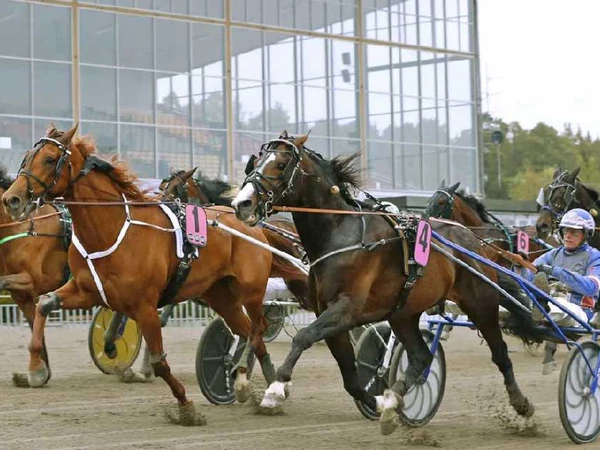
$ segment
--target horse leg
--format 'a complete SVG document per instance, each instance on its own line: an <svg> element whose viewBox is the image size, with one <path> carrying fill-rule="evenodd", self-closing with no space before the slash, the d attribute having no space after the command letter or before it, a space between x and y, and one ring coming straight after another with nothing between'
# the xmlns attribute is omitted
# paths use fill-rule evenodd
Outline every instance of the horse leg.
<svg viewBox="0 0 600 450"><path fill-rule="evenodd" d="M103 337L104 341L104 352L108 358L113 359L117 357L117 348L115 343L117 336L117 332L120 324L125 316L125 314L117 312L114 312L111 320L105 332Z"/></svg>
<svg viewBox="0 0 600 450"><path fill-rule="evenodd" d="M424 370L432 363L433 356L422 336L419 326L420 314L409 317L392 317L390 324L394 332L406 350L409 362L403 377L397 380L391 388L385 390L383 395L376 398L378 410L381 410L380 428L382 435L390 435L400 424L397 410L404 406L403 397L422 375Z"/></svg>
<svg viewBox="0 0 600 450"><path fill-rule="evenodd" d="M262 299L258 302L254 302L246 304L246 309L251 321L251 333L248 342L253 349L255 354L259 361L263 374L268 386L275 380L276 374L274 366L263 339L267 324L264 314Z"/></svg>
<svg viewBox="0 0 600 450"><path fill-rule="evenodd" d="M60 309L90 309L97 303L91 298L83 295L79 292L75 284L72 280L54 292L41 296L35 310L35 315L33 323L32 336L29 347L30 355L28 382L31 387L41 387L48 381L50 373L47 363L43 359L43 351L45 347L44 330L47 317L51 312Z"/></svg>
<svg viewBox="0 0 600 450"><path fill-rule="evenodd" d="M149 349L147 345L145 345L144 353L141 367L140 372L146 379L150 379L154 375L152 367L150 363L150 353ZM174 304L168 304L164 306L160 318L161 327L166 326L174 309L176 305Z"/></svg>
<svg viewBox="0 0 600 450"><path fill-rule="evenodd" d="M557 350L557 343L547 341L545 345L544 352L544 357L542 365L542 374L545 375L551 374L557 367L556 363L554 359L554 355Z"/></svg>
<svg viewBox="0 0 600 450"><path fill-rule="evenodd" d="M325 338L328 347L335 359L342 375L345 390L357 401L361 401L374 410L376 409L376 401L375 397L366 391L359 382L354 349L350 339L350 333L346 330L336 335Z"/></svg>
<svg viewBox="0 0 600 450"><path fill-rule="evenodd" d="M282 366L277 370L276 381L272 383L266 391L260 406L267 409L274 409L280 407L287 396L287 385L291 380L293 369L298 360L303 352L312 346L315 342L335 336L344 331L348 331L356 325L356 321L352 314L352 302L348 295L341 293L330 303L328 307L318 318L306 327L300 330L292 340L292 346Z"/></svg>
<svg viewBox="0 0 600 450"><path fill-rule="evenodd" d="M154 370L155 376L162 378L168 385L172 392L173 396L177 399L179 407L179 414L177 417L169 415L169 418L175 423L187 426L206 424L206 420L201 414L197 414L192 401L187 399L184 387L180 381L172 375L171 370L167 362L163 347L161 328L161 323L156 308L145 305L134 312L135 318L141 330L150 352L150 362Z"/></svg>
<svg viewBox="0 0 600 450"><path fill-rule="evenodd" d="M12 297L15 302L23 313L28 323L31 331L32 330L35 316L35 295L32 291L28 293L13 293ZM17 387L29 387L28 377L26 373L13 373L13 384ZM51 379L51 373L45 340L42 340L42 346L41 357L48 369L48 376L46 380L46 383Z"/></svg>
<svg viewBox="0 0 600 450"><path fill-rule="evenodd" d="M492 360L498 367L504 378L504 382L509 398L511 405L519 415L526 417L531 417L535 410L533 405L521 392L515 378L512 363L508 355L508 351L506 343L504 342L499 324L498 303L491 301L479 301L485 298L497 298L498 294L494 291L487 294L490 290L486 285L486 291L481 295L473 295L472 289L465 298L469 300L461 302L460 307L468 316L479 330L486 341L492 353ZM492 297L495 293L496 297Z"/></svg>

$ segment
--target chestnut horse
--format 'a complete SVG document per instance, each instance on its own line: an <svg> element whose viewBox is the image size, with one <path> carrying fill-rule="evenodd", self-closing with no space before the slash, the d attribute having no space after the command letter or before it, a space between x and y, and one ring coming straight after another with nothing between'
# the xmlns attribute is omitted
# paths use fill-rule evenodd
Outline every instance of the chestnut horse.
<svg viewBox="0 0 600 450"><path fill-rule="evenodd" d="M41 202L63 196L73 218L73 245L69 248L68 259L73 278L60 288L41 297L36 309L30 351L30 378L38 387L47 380L47 367L40 357L47 314L58 309L91 308L98 305L107 306L136 320L150 349L152 366L156 376L163 378L178 401L180 415L173 419L178 423L188 425L204 423L204 418L196 414L193 403L187 399L184 387L172 374L163 349L160 321L157 311L160 302L178 303L186 299L200 297L224 319L233 332L248 339L245 357L253 348L268 382L274 381L275 372L262 338L265 326L262 303L269 275L272 259L270 252L212 226L208 227L207 245L200 249L200 258L191 260L191 270L180 288L169 298L162 297L180 265L173 224L163 206L144 195L135 184L136 179L122 163L113 164L96 157L94 143L90 138L74 139L77 125L64 133L50 126L46 135L25 155L17 179L1 198L12 219L26 219ZM206 212L209 220L219 217L219 221L266 244L266 240L261 232L246 226L235 218L228 208L216 207ZM243 397L248 394L247 359L243 356L236 376L235 391Z"/></svg>
<svg viewBox="0 0 600 450"><path fill-rule="evenodd" d="M66 218L51 205L45 205L32 215L33 221L14 222L4 210L0 211L0 290L7 290L24 315L28 323L32 328L35 314L35 304L39 294L54 290L64 284L69 274L67 263L67 247L71 237L64 234L70 232L64 225ZM4 167L0 167L0 194L4 193L14 181L7 175ZM13 373L13 383L20 388L29 386L26 374ZM48 367L48 381L51 375L46 345L42 342L41 358Z"/></svg>
<svg viewBox="0 0 600 450"><path fill-rule="evenodd" d="M165 199L172 199L177 198L184 202L202 205L212 204L226 206L230 206L233 199L225 194L234 188L225 181L209 179L195 168L187 171L180 170L163 179L159 187ZM263 224L262 230L270 245L297 258L302 258L303 254L295 243L297 231L292 221L281 218L272 217L267 220L267 224ZM308 277L300 271L293 272L289 270L281 257L274 254L272 259L280 264L273 264L270 277L283 279L288 289L296 298L299 302L301 307L308 310L312 310L308 297Z"/></svg>
<svg viewBox="0 0 600 450"><path fill-rule="evenodd" d="M460 185L460 181L451 186L446 186L443 180L440 186L431 197L424 213L429 217L433 217L451 220L463 224L471 230L485 242L491 244L486 251L488 258L506 267L511 267L512 261L500 256L501 254L494 250L494 246L513 253L517 252L517 239L519 230L527 233L529 237L529 251L527 255L521 255L530 260L537 258L554 246L548 245L536 239L531 228L526 227L520 228L508 228L498 219L488 211L483 203L474 196L467 195L457 190ZM550 238L552 243L557 244L555 240Z"/></svg>
<svg viewBox="0 0 600 450"><path fill-rule="evenodd" d="M496 290L435 249L430 252L428 264L411 289L405 270L402 237L386 218L378 214L360 215L369 205L352 199L349 189L358 186L357 174L352 165L356 155L326 161L318 154L304 147L309 136L289 137L285 131L280 137L264 144L252 170L232 204L238 217L249 225L254 226L277 206L291 207L295 223L310 262L309 293L319 318L294 336L292 347L283 364L277 371L277 379L267 390L260 406L268 409L279 407L285 399L293 369L302 353L316 342L324 339L340 368L345 388L352 397L381 412L381 434L393 433L399 423L397 409L402 407L403 397L433 360L419 329L419 318L421 313L444 299L454 300L478 328L491 349L493 361L502 373L511 404L520 415L533 415L534 407L521 392L515 379L512 366L499 325L499 301L514 315L521 314L531 325L531 316L510 302L504 302ZM410 362L405 375L381 396L374 397L359 384L355 359L348 331L357 326L387 319L394 332L407 350ZM431 222L433 228L464 247L476 250L480 243L466 228ZM493 280L500 279L494 272L462 254L446 249L453 255Z"/></svg>

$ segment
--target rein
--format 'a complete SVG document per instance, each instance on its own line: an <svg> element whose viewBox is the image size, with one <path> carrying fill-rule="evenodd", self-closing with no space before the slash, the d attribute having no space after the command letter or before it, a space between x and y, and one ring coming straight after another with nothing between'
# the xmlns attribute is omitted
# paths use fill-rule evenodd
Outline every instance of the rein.
<svg viewBox="0 0 600 450"><path fill-rule="evenodd" d="M27 219L23 221L17 222L12 222L4 224L0 224L0 228L7 228L24 224L30 222L44 219L63 214L60 212L54 212L56 213L51 213L36 217Z"/></svg>

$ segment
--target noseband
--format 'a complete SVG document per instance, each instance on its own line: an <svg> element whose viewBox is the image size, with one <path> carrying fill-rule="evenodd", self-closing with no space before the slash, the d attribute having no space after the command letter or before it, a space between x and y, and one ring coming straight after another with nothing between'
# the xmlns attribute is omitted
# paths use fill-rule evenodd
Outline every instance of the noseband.
<svg viewBox="0 0 600 450"><path fill-rule="evenodd" d="M304 173L300 166L302 162L302 155L292 140L283 139L279 138L268 141L262 145L259 155L259 164L254 168L247 167L247 175L241 187L242 190L248 182L253 185L254 189L260 200L257 206L257 211L264 218L271 216L273 203L290 194L293 190L297 177L299 173ZM269 160L269 155L274 155L277 153L290 153L292 157L281 174L277 176L265 175L262 173L264 166ZM276 150L277 144L285 144L291 150Z"/></svg>

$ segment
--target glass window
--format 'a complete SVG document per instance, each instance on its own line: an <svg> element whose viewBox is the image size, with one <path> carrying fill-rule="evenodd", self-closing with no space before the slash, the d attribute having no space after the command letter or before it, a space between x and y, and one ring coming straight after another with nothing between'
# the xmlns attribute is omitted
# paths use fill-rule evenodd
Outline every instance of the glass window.
<svg viewBox="0 0 600 450"><path fill-rule="evenodd" d="M368 180L370 185L377 189L393 189L394 185L394 168L392 154L393 144L390 142L379 142L367 141L368 157Z"/></svg>
<svg viewBox="0 0 600 450"><path fill-rule="evenodd" d="M300 103L301 119L299 125L301 129L315 127L317 127L323 130L321 134L328 136L330 134L327 127L327 123L328 113L327 109L328 99L328 92L325 88L313 87L303 85L301 88L301 99ZM314 134L316 131L312 130Z"/></svg>
<svg viewBox="0 0 600 450"><path fill-rule="evenodd" d="M205 94L201 94L193 96L192 116L193 114L193 125L197 127L210 128L217 128L222 129L226 128L225 121L225 105L223 92L219 91L212 91Z"/></svg>
<svg viewBox="0 0 600 450"><path fill-rule="evenodd" d="M199 168L204 175L212 178L224 180L228 180L227 151L227 140L225 131L207 130L192 130L193 159L192 166ZM234 162L237 171L241 167L241 176L246 166L237 158ZM244 178L245 174L236 180L239 184Z"/></svg>
<svg viewBox="0 0 600 450"><path fill-rule="evenodd" d="M93 119L107 121L117 121L116 73L116 69L109 68L93 67L83 65L80 67L81 91L81 115L82 119Z"/></svg>
<svg viewBox="0 0 600 450"><path fill-rule="evenodd" d="M472 97L471 86L472 82L471 77L471 59L453 59L448 61L448 98L452 100L473 101Z"/></svg>
<svg viewBox="0 0 600 450"><path fill-rule="evenodd" d="M215 68L218 64L220 68L220 72L219 76L223 76L222 62L224 59L224 27L216 25L203 24L195 22L192 26L192 69L206 69L210 67L212 76L216 75Z"/></svg>
<svg viewBox="0 0 600 450"><path fill-rule="evenodd" d="M9 173L16 173L23 158L25 152L31 149L33 144L32 131L32 119L0 117L0 159L2 163L7 169Z"/></svg>
<svg viewBox="0 0 600 450"><path fill-rule="evenodd" d="M158 178L164 178L168 176L172 170L189 170L192 166L192 157L190 135L190 130L186 128L173 128L157 127L157 134L158 164Z"/></svg>
<svg viewBox="0 0 600 450"><path fill-rule="evenodd" d="M116 155L118 151L117 124L111 123L103 123L82 121L80 127L80 131L83 136L88 134L93 136L95 140L98 153L109 155Z"/></svg>
<svg viewBox="0 0 600 450"><path fill-rule="evenodd" d="M39 116L58 117L68 118L72 117L71 75L71 64L66 64L39 62L34 62L34 114Z"/></svg>
<svg viewBox="0 0 600 450"><path fill-rule="evenodd" d="M461 188L468 189L471 191L477 191L477 183L476 179L477 175L477 168L476 149L454 148L450 148L451 159L452 163L451 171L452 179L461 181Z"/></svg>
<svg viewBox="0 0 600 450"><path fill-rule="evenodd" d="M132 171L137 174L140 178L157 178L155 166L155 145L154 134L155 130L153 126L144 126L120 124L120 138L121 158L128 162Z"/></svg>
<svg viewBox="0 0 600 450"><path fill-rule="evenodd" d="M224 18L224 0L195 0L190 2L190 13L191 15L207 17Z"/></svg>
<svg viewBox="0 0 600 450"><path fill-rule="evenodd" d="M123 121L143 123L154 123L153 111L154 99L154 74L151 72L133 70L119 69L119 90L120 112L120 119Z"/></svg>
<svg viewBox="0 0 600 450"><path fill-rule="evenodd" d="M0 72L2 79L0 83L0 112L4 114L16 114L27 115L31 114L31 62L27 61L13 60L0 58Z"/></svg>
<svg viewBox="0 0 600 450"><path fill-rule="evenodd" d="M418 190L422 189L421 181L422 165L421 146L418 144L400 144L400 152L396 152L397 160L396 172L402 174L401 178L402 182L397 187L407 189Z"/></svg>
<svg viewBox="0 0 600 450"><path fill-rule="evenodd" d="M114 13L101 12L82 9L80 13L80 57L82 63L88 63L108 65L112 66L116 65L116 17Z"/></svg>
<svg viewBox="0 0 600 450"><path fill-rule="evenodd" d="M180 75L172 76L168 74L156 73L157 122L162 124L174 126L190 126L190 113L189 104L190 100L189 91L189 77L185 75Z"/></svg>
<svg viewBox="0 0 600 450"><path fill-rule="evenodd" d="M22 57L30 57L30 5L23 3L11 1L1 1L0 6L0 55ZM14 36L18 36L17 40Z"/></svg>
<svg viewBox="0 0 600 450"><path fill-rule="evenodd" d="M153 69L153 47L152 18L147 17L118 14L119 44L119 59L118 64L125 67Z"/></svg>
<svg viewBox="0 0 600 450"><path fill-rule="evenodd" d="M450 143L453 145L474 147L475 143L473 131L473 104L467 104L451 103L449 106L449 122Z"/></svg>
<svg viewBox="0 0 600 450"><path fill-rule="evenodd" d="M33 11L34 57L39 59L71 61L71 9L66 7L50 6L36 4Z"/></svg>
<svg viewBox="0 0 600 450"><path fill-rule="evenodd" d="M290 84L271 85L267 86L269 102L269 106L266 112L267 131L274 133L278 133L285 129L296 130L295 93L295 86Z"/></svg>
<svg viewBox="0 0 600 450"><path fill-rule="evenodd" d="M330 158L340 155L349 155L361 151L361 145L360 140L349 139L331 138L332 149L331 153ZM360 165L360 157L355 164Z"/></svg>
<svg viewBox="0 0 600 450"><path fill-rule="evenodd" d="M189 44L189 30L190 24L186 22L160 19L156 19L155 25L156 29L156 68L160 70L179 72L188 72L190 69L190 61L188 48Z"/></svg>

